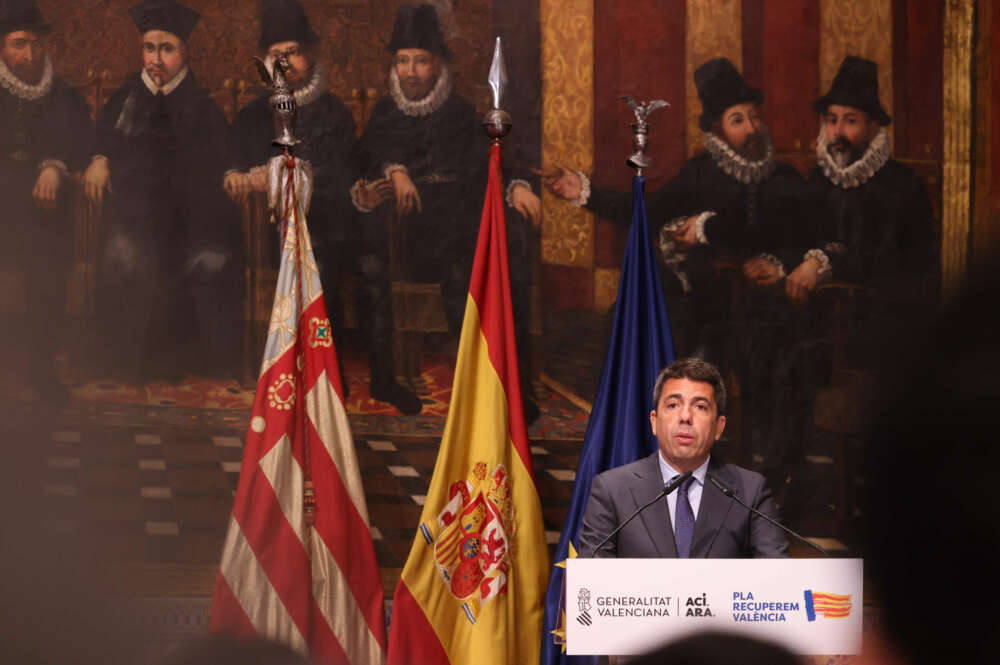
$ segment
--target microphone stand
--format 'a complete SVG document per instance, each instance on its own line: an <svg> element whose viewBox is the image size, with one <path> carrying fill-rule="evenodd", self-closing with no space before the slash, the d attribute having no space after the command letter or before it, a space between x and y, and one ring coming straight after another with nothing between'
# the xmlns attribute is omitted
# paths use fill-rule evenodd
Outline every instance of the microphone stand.
<svg viewBox="0 0 1000 665"><path fill-rule="evenodd" d="M707 477L724 495L734 500L753 513L763 518L778 527L798 540L817 550L827 558L831 555L819 545L804 537L779 522L773 518L747 504L736 495L735 491L724 484L713 475L709 474Z"/></svg>

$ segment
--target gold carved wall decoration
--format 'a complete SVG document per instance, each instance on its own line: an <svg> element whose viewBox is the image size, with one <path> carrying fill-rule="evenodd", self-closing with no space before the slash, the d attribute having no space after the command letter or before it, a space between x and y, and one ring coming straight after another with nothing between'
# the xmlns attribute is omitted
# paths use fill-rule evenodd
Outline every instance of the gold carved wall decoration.
<svg viewBox="0 0 1000 665"><path fill-rule="evenodd" d="M821 94L826 94L844 57L848 55L855 55L877 62L879 77L878 84L881 103L889 114L893 116L892 51L892 0L820 0L820 64L819 69ZM894 126L890 124L887 128L892 139ZM927 46L936 49L936 44Z"/></svg>
<svg viewBox="0 0 1000 665"><path fill-rule="evenodd" d="M593 79L594 66L593 25L593 0L540 0L542 93L542 160L545 165L562 164L591 174L594 166ZM594 222L592 214L554 197L546 191L543 195L542 259L545 263L569 266L592 267L594 262Z"/></svg>
<svg viewBox="0 0 1000 665"><path fill-rule="evenodd" d="M964 285L967 271L971 204L971 166L970 155L972 132L972 81L974 5L967 0L947 0L945 8L943 67L943 151L941 270L942 297L946 302L957 294Z"/></svg>
<svg viewBox="0 0 1000 665"><path fill-rule="evenodd" d="M688 0L686 7L686 117L688 155L692 156L702 149L702 132L698 125L698 118L701 113L701 106L693 80L693 72L698 66L715 57L726 57L742 72L742 45L741 0Z"/></svg>

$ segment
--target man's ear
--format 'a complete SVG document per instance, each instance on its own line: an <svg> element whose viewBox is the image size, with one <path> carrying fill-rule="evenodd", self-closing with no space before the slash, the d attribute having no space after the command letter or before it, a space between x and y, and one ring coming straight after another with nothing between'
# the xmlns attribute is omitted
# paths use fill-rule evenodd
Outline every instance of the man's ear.
<svg viewBox="0 0 1000 665"><path fill-rule="evenodd" d="M717 427L715 440L718 440L721 436L724 430L727 421L725 415L720 415L717 419Z"/></svg>

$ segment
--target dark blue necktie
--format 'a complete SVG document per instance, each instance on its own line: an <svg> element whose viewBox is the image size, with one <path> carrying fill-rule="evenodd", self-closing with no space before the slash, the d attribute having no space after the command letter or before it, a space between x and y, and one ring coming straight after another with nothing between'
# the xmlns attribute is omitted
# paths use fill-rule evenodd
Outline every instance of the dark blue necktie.
<svg viewBox="0 0 1000 665"><path fill-rule="evenodd" d="M694 476L690 476L679 487L676 501L674 534L678 558L689 558L693 538L695 519L691 505L688 498L688 490L696 480Z"/></svg>

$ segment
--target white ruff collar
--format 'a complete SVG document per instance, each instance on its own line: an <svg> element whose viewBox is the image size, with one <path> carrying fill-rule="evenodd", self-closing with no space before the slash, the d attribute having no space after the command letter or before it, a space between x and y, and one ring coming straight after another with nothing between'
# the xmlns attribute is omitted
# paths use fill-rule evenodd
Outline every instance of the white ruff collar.
<svg viewBox="0 0 1000 665"><path fill-rule="evenodd" d="M313 66L313 70L308 82L293 92L297 105L300 107L310 104L325 92L328 84L326 66L320 61L316 61ZM273 77L274 56L268 55L265 59L265 65Z"/></svg>
<svg viewBox="0 0 1000 665"><path fill-rule="evenodd" d="M891 156L891 150L886 129L882 127L867 148L863 156L856 161L843 168L837 166L827 149L828 144L824 130L821 125L816 150L817 162L822 171L832 183L845 189L855 187L865 183L886 164Z"/></svg>
<svg viewBox="0 0 1000 665"><path fill-rule="evenodd" d="M432 90L423 99L412 101L407 99L401 89L397 73L395 67L390 68L389 81L390 94L398 108L407 116L416 117L430 115L439 109L449 97L452 91L452 83L449 65L443 64L439 77Z"/></svg>
<svg viewBox="0 0 1000 665"><path fill-rule="evenodd" d="M149 91L154 95L161 93L164 95L169 95L181 84L186 77L189 71L188 67L186 65L169 81L161 86L157 85L153 79L149 75L145 69L142 70L141 79Z"/></svg>
<svg viewBox="0 0 1000 665"><path fill-rule="evenodd" d="M726 142L710 132L705 132L704 139L706 148L716 165L726 173L745 185L749 185L758 183L772 174L775 166L773 145L766 130L761 130L761 136L767 147L765 157L760 160L750 160L736 153Z"/></svg>
<svg viewBox="0 0 1000 665"><path fill-rule="evenodd" d="M46 55L41 79L38 83L33 85L24 82L11 72L4 61L0 58L0 86L15 96L26 101L35 101L45 96L50 92L53 82L53 68L50 58Z"/></svg>

